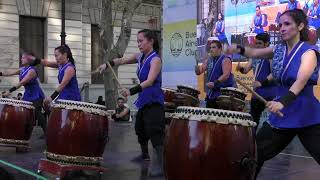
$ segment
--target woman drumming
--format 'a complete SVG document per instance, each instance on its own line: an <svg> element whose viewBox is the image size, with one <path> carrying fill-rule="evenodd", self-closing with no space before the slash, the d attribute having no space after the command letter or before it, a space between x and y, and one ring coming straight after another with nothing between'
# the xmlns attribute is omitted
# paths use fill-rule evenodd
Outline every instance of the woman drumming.
<svg viewBox="0 0 320 180"><path fill-rule="evenodd" d="M42 60L35 58L34 57L34 62L31 64L34 66L38 64L43 64L41 65L54 68L58 68L59 72L58 73L58 78L59 84L52 95L50 97L46 97L44 101L44 104L48 104L55 99L71 100L76 101L81 101L80 90L79 92L78 84L76 76L76 72L75 63L70 49L67 45L63 45L56 48L55 49L55 53L54 51L56 61L50 61L42 59Z"/></svg>
<svg viewBox="0 0 320 180"><path fill-rule="evenodd" d="M195 71L196 75L199 75L207 71L207 79L208 83L206 84L208 91L207 89L206 106L208 108L218 108L216 101L218 96L220 95L220 89L226 87L232 87L234 84L234 80L232 72L231 74L232 66L231 58L222 54L222 45L219 41L213 40L209 45L210 51L209 49L210 55L210 56L201 66L197 66L195 67Z"/></svg>
<svg viewBox="0 0 320 180"><path fill-rule="evenodd" d="M138 137L138 140L141 146L146 146L149 139L150 139L153 146L154 151L149 170L149 175L154 176L163 175L163 154L164 132L165 125L164 100L164 95L161 88L162 80L161 75L162 61L158 55L159 47L158 40L156 34L152 31L144 29L138 32L137 39L138 47L141 53L139 53L127 58L118 58L111 61L110 65L118 65L138 63L137 75L140 81L138 85L129 89L125 89L121 94L126 97L139 93L138 98L135 103L138 109L135 126L136 133ZM102 71L106 69L106 64L102 64L97 70Z"/></svg>
<svg viewBox="0 0 320 180"><path fill-rule="evenodd" d="M317 142L320 137L320 104L313 93L313 86L317 84L319 65L318 53L315 48L307 43L308 37L308 23L307 18L302 10L295 9L286 11L280 15L279 25L283 42L273 47L269 47L261 49L256 49L246 48L239 46L228 49L229 52L237 52L246 56L254 58L263 57L273 57L272 62L272 71L273 77L277 80L279 84L277 88L277 96L275 100L267 102L267 107L272 113L269 117L269 121L265 123L257 135L258 160L257 175L265 161L274 157L282 151L292 140L296 136L298 136L302 144L314 159L320 164L320 146ZM283 116L275 114L280 111Z"/></svg>
<svg viewBox="0 0 320 180"><path fill-rule="evenodd" d="M32 61L33 54L32 53L24 52L22 55L21 59L21 63L22 67L18 70L13 72L0 72L0 76L6 76L19 75L19 83L14 86L8 90L2 93L3 96L8 96L14 91L18 89L22 86L24 86L25 90L25 91L22 98L23 101L27 101L32 102L34 107L35 107L35 116L37 119L39 124L43 130L44 134L46 133L46 125L47 127L46 119L42 113L41 111L42 111L43 100L45 96L39 84L38 76L37 71L34 67L30 66L30 64ZM45 136L41 136L42 139Z"/></svg>

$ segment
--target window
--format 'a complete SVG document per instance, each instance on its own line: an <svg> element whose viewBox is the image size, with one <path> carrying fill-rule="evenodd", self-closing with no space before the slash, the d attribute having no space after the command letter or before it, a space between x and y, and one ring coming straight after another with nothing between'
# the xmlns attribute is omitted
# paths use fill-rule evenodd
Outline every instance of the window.
<svg viewBox="0 0 320 180"><path fill-rule="evenodd" d="M24 16L20 16L19 19L19 36L20 52L24 52L25 51L34 53L34 55L40 58L44 58L44 36L45 32L44 25L45 19L43 18L30 17ZM43 66L38 66L37 69L40 82L44 83L44 70Z"/></svg>

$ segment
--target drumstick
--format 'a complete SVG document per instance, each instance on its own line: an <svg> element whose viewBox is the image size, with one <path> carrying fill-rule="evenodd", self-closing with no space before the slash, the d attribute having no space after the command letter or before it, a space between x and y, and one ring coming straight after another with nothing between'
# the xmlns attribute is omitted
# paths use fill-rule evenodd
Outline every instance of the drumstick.
<svg viewBox="0 0 320 180"><path fill-rule="evenodd" d="M263 97L258 94L252 89L245 84L237 78L235 78L236 82L237 82L247 90L252 93L255 97L266 105L267 103L267 102Z"/></svg>
<svg viewBox="0 0 320 180"><path fill-rule="evenodd" d="M123 89L123 88L118 78L117 77L117 76L109 62L110 61L106 61L107 66L111 69L111 71L114 76L114 77L116 80L120 88Z"/></svg>
<svg viewBox="0 0 320 180"><path fill-rule="evenodd" d="M255 97L266 105L267 104L267 100L266 100L261 96L258 94L252 89L245 84L240 80L238 78L234 78L236 81L237 82L247 90L252 93ZM283 114L279 111L275 113L281 117L283 117Z"/></svg>

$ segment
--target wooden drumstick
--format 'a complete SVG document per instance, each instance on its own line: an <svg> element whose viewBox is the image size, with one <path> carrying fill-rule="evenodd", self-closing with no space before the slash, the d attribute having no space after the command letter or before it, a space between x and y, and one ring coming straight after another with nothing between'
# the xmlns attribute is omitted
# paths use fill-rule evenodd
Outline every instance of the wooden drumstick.
<svg viewBox="0 0 320 180"><path fill-rule="evenodd" d="M117 76L109 62L108 60L106 63L108 67L109 67L111 71L114 76L114 77L116 80L120 88L123 89L123 88Z"/></svg>
<svg viewBox="0 0 320 180"><path fill-rule="evenodd" d="M267 104L267 100L266 100L261 96L258 94L252 89L245 84L240 80L238 78L234 78L236 81L237 82L247 90L252 93L255 97L266 105ZM279 111L275 113L281 117L283 117L283 114Z"/></svg>
<svg viewBox="0 0 320 180"><path fill-rule="evenodd" d="M235 78L236 82L237 82L247 90L252 93L255 97L266 105L267 103L267 102L263 97L258 94L252 89L245 84L240 80L237 78Z"/></svg>

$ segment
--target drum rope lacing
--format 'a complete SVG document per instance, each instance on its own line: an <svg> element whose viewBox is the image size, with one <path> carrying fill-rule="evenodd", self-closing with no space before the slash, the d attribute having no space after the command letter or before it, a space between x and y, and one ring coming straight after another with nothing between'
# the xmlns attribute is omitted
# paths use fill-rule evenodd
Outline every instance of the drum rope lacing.
<svg viewBox="0 0 320 180"><path fill-rule="evenodd" d="M56 103L53 104L52 107L57 108L59 108L71 110L78 110L86 112L103 116L110 116L109 112L107 111L105 107L100 105L88 103L76 101L64 100L57 100Z"/></svg>
<svg viewBox="0 0 320 180"><path fill-rule="evenodd" d="M203 108L191 107L181 106L176 109L175 113L171 113L167 115L174 119L192 120L196 121L213 122L221 124L232 124L245 126L254 127L257 125L252 119L251 115L247 113L238 112L234 111L229 111L217 109L213 109Z"/></svg>
<svg viewBox="0 0 320 180"><path fill-rule="evenodd" d="M12 106L19 107L23 107L29 109L34 109L34 107L32 103L27 101L23 101L11 99L5 98L0 98L0 104L10 105Z"/></svg>

